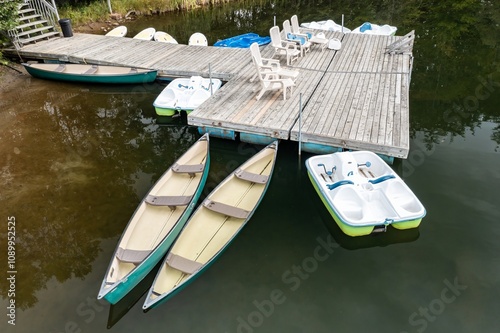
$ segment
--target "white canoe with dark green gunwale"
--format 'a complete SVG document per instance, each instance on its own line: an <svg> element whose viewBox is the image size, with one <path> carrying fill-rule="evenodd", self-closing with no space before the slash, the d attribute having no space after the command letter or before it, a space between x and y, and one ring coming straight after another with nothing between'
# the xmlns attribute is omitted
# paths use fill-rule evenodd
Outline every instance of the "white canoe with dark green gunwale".
<svg viewBox="0 0 500 333"><path fill-rule="evenodd" d="M208 175L210 160L208 135L204 135L165 172L141 202L129 222L122 236L114 253L98 294L98 299L104 298L112 304L115 304L143 279L163 257L183 228L200 196Z"/></svg>
<svg viewBox="0 0 500 333"><path fill-rule="evenodd" d="M37 78L61 81L87 83L112 84L133 84L153 82L156 78L157 74L157 70L135 68L133 67L111 66L83 64L72 64L32 63L22 63L24 67L29 74Z"/></svg>
<svg viewBox="0 0 500 333"><path fill-rule="evenodd" d="M167 255L146 298L143 309L149 309L161 304L194 280L198 276L218 258L234 239L250 219L261 201L269 185L276 159L278 143L276 140L252 157L233 172L212 191L198 208L189 220Z"/></svg>

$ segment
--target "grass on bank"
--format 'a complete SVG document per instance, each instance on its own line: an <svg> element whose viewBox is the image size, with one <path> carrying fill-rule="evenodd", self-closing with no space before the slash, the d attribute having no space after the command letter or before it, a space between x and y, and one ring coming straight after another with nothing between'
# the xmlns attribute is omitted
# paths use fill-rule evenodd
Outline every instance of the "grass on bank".
<svg viewBox="0 0 500 333"><path fill-rule="evenodd" d="M203 5L228 2L231 0L111 0L111 6L114 13L121 14L123 17L130 12L134 12L138 15L149 15L183 9L191 9ZM91 22L105 21L109 16L109 8L106 0L98 0L84 6L75 6L67 5L58 7L60 17L70 18L74 25L80 25Z"/></svg>

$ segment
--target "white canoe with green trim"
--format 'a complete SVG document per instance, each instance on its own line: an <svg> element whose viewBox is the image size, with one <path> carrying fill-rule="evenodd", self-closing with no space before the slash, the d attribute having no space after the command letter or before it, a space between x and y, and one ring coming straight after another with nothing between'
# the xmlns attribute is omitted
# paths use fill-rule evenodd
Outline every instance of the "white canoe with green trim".
<svg viewBox="0 0 500 333"><path fill-rule="evenodd" d="M332 216L343 232L350 236L360 236L369 234L375 231L385 231L388 225L401 229L417 228L426 213L425 209L419 200L401 178L377 155L368 151L359 151L355 152L343 152L314 156L305 161L309 177L318 194Z"/></svg>
<svg viewBox="0 0 500 333"><path fill-rule="evenodd" d="M169 251L147 295L143 309L148 309L161 304L190 283L214 262L224 251L248 222L260 203L269 185L276 159L278 142L276 140L248 160L232 173L213 190L193 214L172 247Z"/></svg>
<svg viewBox="0 0 500 333"><path fill-rule="evenodd" d="M98 299L104 298L112 304L116 304L121 299L140 282L163 257L181 231L193 210L207 180L210 161L209 148L209 137L206 133L168 169L156 183L139 205L129 222L122 236L114 253L98 294Z"/></svg>

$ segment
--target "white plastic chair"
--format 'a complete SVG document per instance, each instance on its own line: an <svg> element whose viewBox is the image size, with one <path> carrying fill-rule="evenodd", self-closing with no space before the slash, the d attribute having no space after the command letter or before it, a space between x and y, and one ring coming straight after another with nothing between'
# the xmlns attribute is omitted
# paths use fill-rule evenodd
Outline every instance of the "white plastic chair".
<svg viewBox="0 0 500 333"><path fill-rule="evenodd" d="M300 48L301 56L304 56L304 54L310 51L311 43L308 36L309 35L297 33L292 33L292 31L289 20L285 20L283 23L283 29L285 37L288 41L294 42L301 47Z"/></svg>
<svg viewBox="0 0 500 333"><path fill-rule="evenodd" d="M300 28L297 15L293 15L290 20L291 22L291 29L292 33L299 34L305 34L307 35L309 39L314 35L314 29Z"/></svg>
<svg viewBox="0 0 500 333"><path fill-rule="evenodd" d="M286 100L287 90L289 89L291 94L295 85L294 81L288 77L286 78L282 77L274 71L270 71L258 65L258 62L253 53L252 54L252 59L256 68L260 83L261 83L261 89L256 98L257 101L262 97L265 92L276 90L280 90L283 94L283 100Z"/></svg>
<svg viewBox="0 0 500 333"><path fill-rule="evenodd" d="M278 26L274 26L270 29L271 45L274 49L274 54L273 56L277 54L286 56L287 60L287 65L289 65L295 60L297 60L301 53L299 49L297 49L297 45L295 43L282 40Z"/></svg>
<svg viewBox="0 0 500 333"><path fill-rule="evenodd" d="M251 55L257 70L257 74L249 81L253 82L260 72L272 72L277 74L281 77L293 79L294 83L299 75L299 71L290 70L282 68L279 61L275 59L267 58L262 58L259 47L258 43L252 43L250 47Z"/></svg>
<svg viewBox="0 0 500 333"><path fill-rule="evenodd" d="M279 75L271 73L264 73L258 76L261 82L261 90L257 96L256 95L256 100L258 100L262 97L265 92L274 90L278 90L282 91L283 95L283 100L287 100L286 99L287 90L290 89L290 94L291 94L295 85L292 79L288 78L280 78Z"/></svg>

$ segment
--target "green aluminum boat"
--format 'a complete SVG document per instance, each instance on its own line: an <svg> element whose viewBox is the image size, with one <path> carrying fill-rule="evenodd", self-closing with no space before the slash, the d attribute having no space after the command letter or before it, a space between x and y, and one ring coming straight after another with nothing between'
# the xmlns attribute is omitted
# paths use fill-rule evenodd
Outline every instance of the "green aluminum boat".
<svg viewBox="0 0 500 333"><path fill-rule="evenodd" d="M98 299L105 299L112 304L115 304L121 299L147 275L163 257L183 228L201 194L207 179L210 161L209 148L209 136L205 134L165 172L141 202L130 220L116 248L98 294Z"/></svg>
<svg viewBox="0 0 500 333"><path fill-rule="evenodd" d="M24 63L22 64L28 73L37 78L62 81L88 83L111 84L136 84L152 82L156 79L157 71L148 69L142 69L131 67L107 66L83 64L62 64L40 63Z"/></svg>

